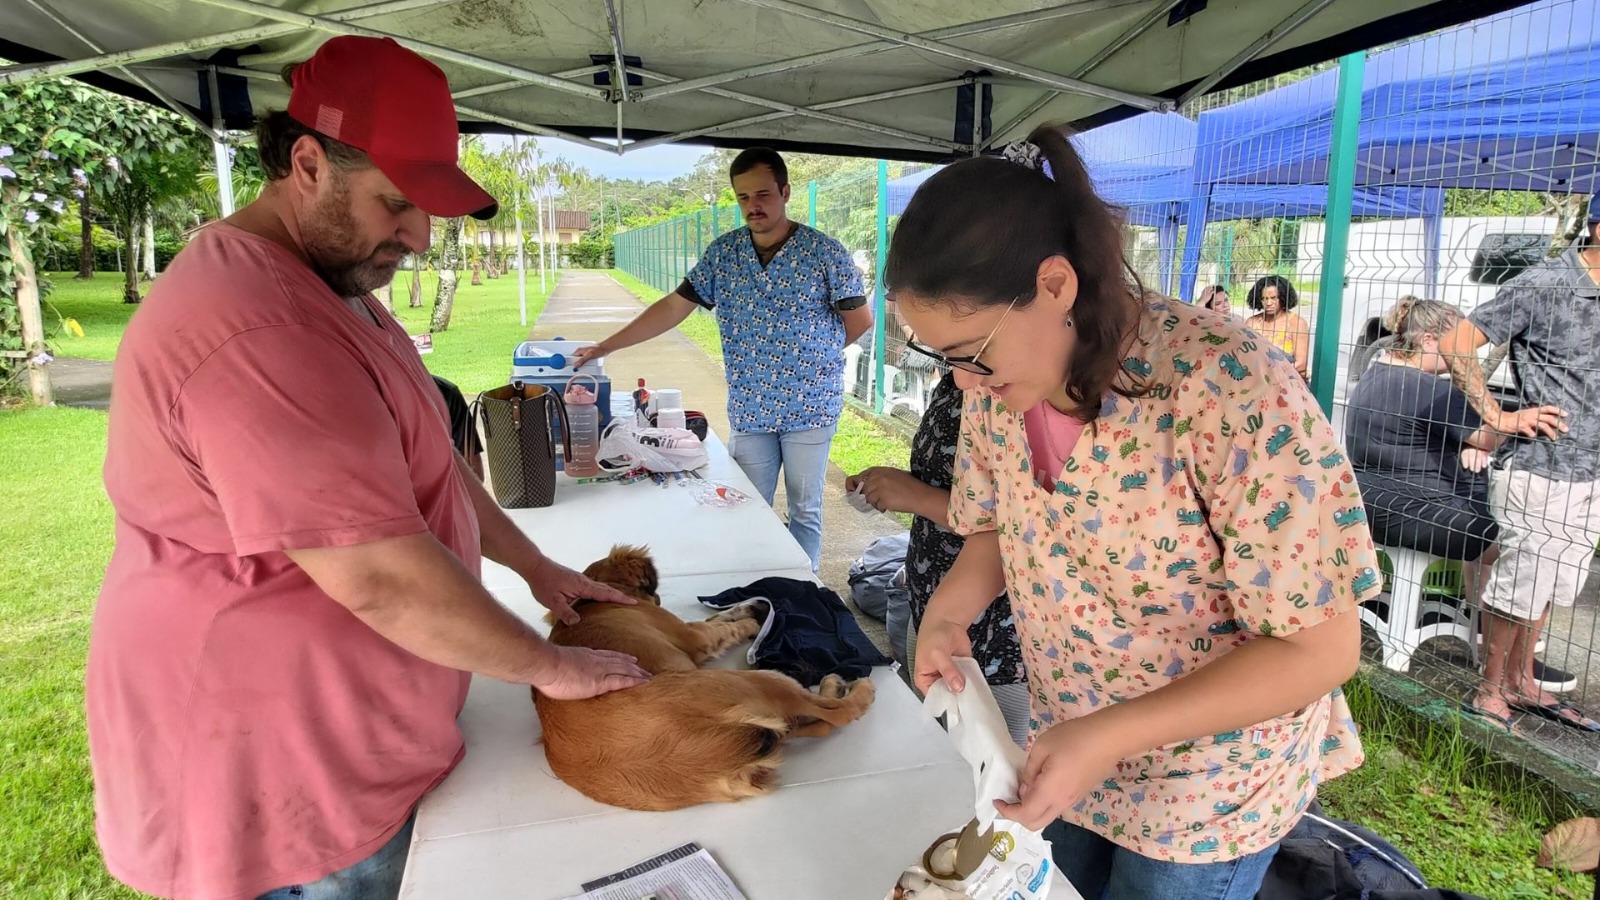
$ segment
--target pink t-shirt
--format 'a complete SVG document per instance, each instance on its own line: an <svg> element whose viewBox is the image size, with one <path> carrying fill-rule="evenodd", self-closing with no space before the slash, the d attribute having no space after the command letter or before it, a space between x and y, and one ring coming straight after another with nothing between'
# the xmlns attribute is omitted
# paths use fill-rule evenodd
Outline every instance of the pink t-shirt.
<svg viewBox="0 0 1600 900"><path fill-rule="evenodd" d="M1024 413L1023 420L1036 482L1044 489L1052 492L1066 462L1085 427L1085 422L1060 412L1045 401Z"/></svg>
<svg viewBox="0 0 1600 900"><path fill-rule="evenodd" d="M464 753L457 721L470 676L423 660L383 638L323 592L283 553L431 532L475 574L480 570L479 528L466 485L455 466L445 404L402 327L367 297L381 327L351 309L289 250L228 225L217 223L198 235L161 276L125 333L115 364L104 481L116 513L116 545L95 611L87 671L87 712L100 844L111 874L138 890L167 897L235 898L317 879L368 857L399 831L419 799L451 770Z"/></svg>

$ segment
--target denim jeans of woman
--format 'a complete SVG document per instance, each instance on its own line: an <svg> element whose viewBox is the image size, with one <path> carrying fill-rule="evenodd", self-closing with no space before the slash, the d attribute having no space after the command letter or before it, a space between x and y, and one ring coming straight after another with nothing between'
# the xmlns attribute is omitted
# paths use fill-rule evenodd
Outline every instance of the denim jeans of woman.
<svg viewBox="0 0 1600 900"><path fill-rule="evenodd" d="M1078 826L1058 820L1045 828L1042 835L1052 844L1052 857L1059 869L1086 900L1254 900L1278 845L1236 860L1205 863L1180 863L1150 859L1117 845L1106 838Z"/></svg>

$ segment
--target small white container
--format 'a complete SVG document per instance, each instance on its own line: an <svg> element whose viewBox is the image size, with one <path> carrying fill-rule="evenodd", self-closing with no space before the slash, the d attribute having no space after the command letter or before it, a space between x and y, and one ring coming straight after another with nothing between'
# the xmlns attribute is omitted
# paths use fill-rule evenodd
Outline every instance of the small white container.
<svg viewBox="0 0 1600 900"><path fill-rule="evenodd" d="M665 428L686 429L686 412L680 408L660 408L656 415L656 427Z"/></svg>
<svg viewBox="0 0 1600 900"><path fill-rule="evenodd" d="M656 411L676 409L684 409L683 404L681 390L670 388L661 388L653 391L652 398Z"/></svg>

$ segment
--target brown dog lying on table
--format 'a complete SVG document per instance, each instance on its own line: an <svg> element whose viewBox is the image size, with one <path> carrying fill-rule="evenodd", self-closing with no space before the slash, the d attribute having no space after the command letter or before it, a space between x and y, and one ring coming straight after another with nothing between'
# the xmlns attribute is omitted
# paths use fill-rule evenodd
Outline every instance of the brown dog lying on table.
<svg viewBox="0 0 1600 900"><path fill-rule="evenodd" d="M654 677L642 686L577 701L552 700L534 692L549 764L559 778L593 800L635 810L666 811L709 802L735 801L770 792L775 786L781 741L792 736L822 736L861 717L873 701L875 689L869 677L850 683L830 674L815 694L787 675L769 671L699 668L734 645L754 637L761 626L748 608L737 608L700 622L685 622L659 606L657 569L645 550L618 545L609 556L590 565L583 574L642 601L636 607L594 602L582 605L579 624L554 623L550 639L556 644L619 651L634 655Z"/></svg>

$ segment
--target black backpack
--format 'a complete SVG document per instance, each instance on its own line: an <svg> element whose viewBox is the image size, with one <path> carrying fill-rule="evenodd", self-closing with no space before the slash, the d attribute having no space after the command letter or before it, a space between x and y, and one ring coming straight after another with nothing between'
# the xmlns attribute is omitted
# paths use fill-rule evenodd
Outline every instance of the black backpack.
<svg viewBox="0 0 1600 900"><path fill-rule="evenodd" d="M1328 817L1316 802L1280 844L1255 900L1483 900L1461 892L1428 886L1417 867L1399 850L1375 833L1358 825Z"/></svg>

